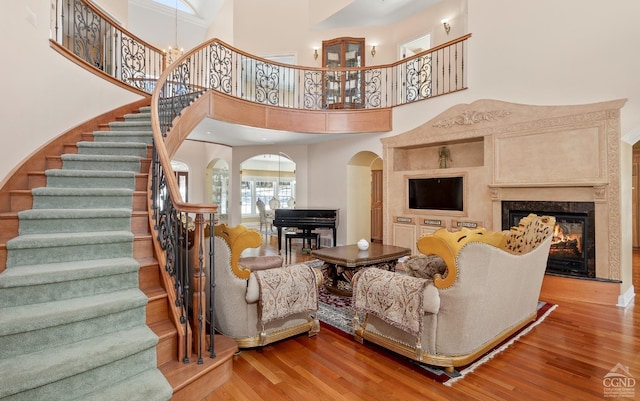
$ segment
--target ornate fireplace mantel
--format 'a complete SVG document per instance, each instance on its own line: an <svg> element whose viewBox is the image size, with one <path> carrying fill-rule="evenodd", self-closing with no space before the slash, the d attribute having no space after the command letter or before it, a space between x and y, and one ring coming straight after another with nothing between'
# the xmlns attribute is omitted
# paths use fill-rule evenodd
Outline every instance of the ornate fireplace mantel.
<svg viewBox="0 0 640 401"><path fill-rule="evenodd" d="M549 188L558 189L581 188L585 188L593 191L594 202L606 202L606 191L609 184L605 182L591 183L583 183L571 184L563 183L539 184L531 183L523 184L525 183L515 184L499 184L501 185L491 184L488 185L490 189L492 201L499 201L504 199L503 193L505 189L536 189Z"/></svg>
<svg viewBox="0 0 640 401"><path fill-rule="evenodd" d="M505 200L594 202L596 231L596 278L618 280L621 276L621 252L620 111L626 100L622 99L594 104L562 106L536 106L486 100L454 106L423 125L405 133L383 139L385 179L384 242L413 248L418 236L429 231L426 221L438 221L443 228L456 229L461 221L470 221L495 230L501 229L501 202ZM409 177L440 177L453 175L465 177L464 211L455 213L436 210L414 210L407 207L407 182ZM444 145L449 149L452 158L445 169L439 168L438 152Z"/></svg>

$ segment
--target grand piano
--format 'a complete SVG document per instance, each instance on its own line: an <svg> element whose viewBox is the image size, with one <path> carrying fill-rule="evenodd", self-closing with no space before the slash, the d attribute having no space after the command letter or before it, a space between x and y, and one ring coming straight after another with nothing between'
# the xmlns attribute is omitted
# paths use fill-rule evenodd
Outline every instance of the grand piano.
<svg viewBox="0 0 640 401"><path fill-rule="evenodd" d="M273 226L277 227L278 239L278 251L281 251L282 227L295 228L305 231L309 231L320 228L328 228L332 229L333 235L333 247L336 243L336 230L338 223L338 209L309 208L303 209L275 209L275 213L273 222Z"/></svg>

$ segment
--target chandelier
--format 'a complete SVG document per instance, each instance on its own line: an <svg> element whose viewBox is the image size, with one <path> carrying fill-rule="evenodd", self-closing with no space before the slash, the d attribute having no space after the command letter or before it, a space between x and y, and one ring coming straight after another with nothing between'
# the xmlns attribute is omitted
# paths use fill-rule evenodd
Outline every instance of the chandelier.
<svg viewBox="0 0 640 401"><path fill-rule="evenodd" d="M178 0L176 0L175 5L175 47L169 46L167 50L163 50L167 57L167 64L171 64L184 54L184 49L178 47Z"/></svg>

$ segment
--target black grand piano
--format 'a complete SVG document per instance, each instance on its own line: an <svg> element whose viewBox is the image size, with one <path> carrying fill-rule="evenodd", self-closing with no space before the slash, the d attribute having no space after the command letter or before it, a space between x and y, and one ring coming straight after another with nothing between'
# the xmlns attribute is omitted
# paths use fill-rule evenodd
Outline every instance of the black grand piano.
<svg viewBox="0 0 640 401"><path fill-rule="evenodd" d="M277 227L278 239L278 251L281 251L282 227L295 228L309 232L314 229L321 228L328 228L332 229L333 235L333 244L335 247L336 241L336 228L338 224L338 209L311 208L301 209L275 209L275 213L273 222L273 226Z"/></svg>

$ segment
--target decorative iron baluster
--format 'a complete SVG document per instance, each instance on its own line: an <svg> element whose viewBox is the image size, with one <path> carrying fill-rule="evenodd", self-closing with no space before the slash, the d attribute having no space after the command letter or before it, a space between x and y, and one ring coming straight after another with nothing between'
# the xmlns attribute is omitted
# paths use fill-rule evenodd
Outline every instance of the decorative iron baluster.
<svg viewBox="0 0 640 401"><path fill-rule="evenodd" d="M210 66L209 71L209 88L218 90L224 93L231 94L233 82L232 57L232 51L229 49L218 43L212 43L209 47L209 62Z"/></svg>
<svg viewBox="0 0 640 401"><path fill-rule="evenodd" d="M146 83L144 79L145 77L147 65L146 64L146 57L147 49L144 45L132 38L123 35L121 43L121 75L120 79L130 85L141 89L145 89Z"/></svg>
<svg viewBox="0 0 640 401"><path fill-rule="evenodd" d="M323 77L321 71L305 71L304 76L304 95L303 108L306 109L316 110L322 108L322 101L323 97L322 93L323 87Z"/></svg>
<svg viewBox="0 0 640 401"><path fill-rule="evenodd" d="M255 79L256 91L256 101L260 103L267 103L271 105L278 105L279 95L278 97L279 78L280 70L279 66L257 60L256 65Z"/></svg>
<svg viewBox="0 0 640 401"><path fill-rule="evenodd" d="M103 47L102 38L103 21L101 17L93 12L86 4L79 0L74 0L73 35L69 39L73 44L73 53L102 71L104 67L103 60Z"/></svg>
<svg viewBox="0 0 640 401"><path fill-rule="evenodd" d="M364 83L365 91L364 108L377 108L381 107L382 103L382 69L372 69L364 71Z"/></svg>
<svg viewBox="0 0 640 401"><path fill-rule="evenodd" d="M431 55L426 55L411 60L406 63L406 102L411 102L427 98L431 96L432 83L431 74Z"/></svg>

